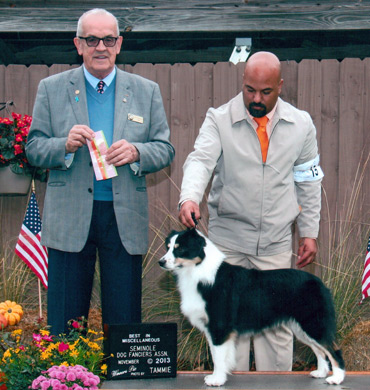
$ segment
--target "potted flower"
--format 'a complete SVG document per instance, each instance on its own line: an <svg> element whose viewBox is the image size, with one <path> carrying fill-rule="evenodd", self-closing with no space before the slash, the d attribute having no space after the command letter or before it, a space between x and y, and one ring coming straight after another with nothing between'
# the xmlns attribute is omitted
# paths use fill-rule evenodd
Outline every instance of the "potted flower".
<svg viewBox="0 0 370 390"><path fill-rule="evenodd" d="M86 319L70 321L70 332L66 335L51 336L47 328L42 328L37 332L33 334L31 339L25 337L21 329L17 329L10 332L3 330L0 334L0 374L0 385L6 385L8 390L24 390L29 388L38 389L49 389L46 385L51 381L56 385L55 379L60 381L60 387L56 386L55 388L67 389L72 388L87 388L91 390L97 386L101 379L105 378L107 370L106 358L103 352L103 333L86 328ZM79 385L90 382L90 387ZM77 367L77 369L68 369L61 367Z"/></svg>
<svg viewBox="0 0 370 390"><path fill-rule="evenodd" d="M41 168L37 168L31 165L28 161L25 152L25 147L30 126L32 121L32 117L27 115L22 116L16 113L12 113L12 119L0 117L0 184L1 192L4 194L23 193L27 194L30 186L31 179L36 179L43 182L47 181L47 171ZM26 182L26 190L15 190L16 192L10 188L11 178L12 175L17 182ZM6 174L6 178L1 178Z"/></svg>

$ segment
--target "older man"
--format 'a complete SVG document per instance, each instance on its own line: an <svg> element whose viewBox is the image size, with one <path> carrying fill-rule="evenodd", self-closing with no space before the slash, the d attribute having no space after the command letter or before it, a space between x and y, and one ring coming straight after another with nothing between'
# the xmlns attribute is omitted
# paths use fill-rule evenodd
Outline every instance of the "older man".
<svg viewBox="0 0 370 390"><path fill-rule="evenodd" d="M74 43L84 62L81 67L42 80L39 85L27 147L27 157L33 165L50 169L44 206L42 240L49 250L48 320L53 334L67 332L67 322L71 319L88 316L96 258L98 252L100 267L103 324L139 322L141 318L141 257L148 249L148 208L145 175L159 170L169 165L174 157L174 149L169 140L170 134L158 85L141 77L124 72L116 68L115 62L122 43L117 20L112 14L102 9L94 9L83 14L79 20ZM115 166L118 176L104 180L97 180L87 144L102 129L109 147L105 156L107 163Z"/></svg>
<svg viewBox="0 0 370 390"><path fill-rule="evenodd" d="M280 61L273 53L259 52L250 57L244 70L242 92L218 109L210 108L195 143L194 151L189 155L184 165L184 174L180 198L180 221L188 227L194 226L192 215L198 220L200 216L199 204L210 179L214 175L208 200L209 214L209 236L227 256L228 262L250 268L263 269L290 268L292 253L292 226L296 219L300 235L297 266L304 267L314 260L317 250L316 239L318 234L321 203L321 181L323 174L320 168L315 128L309 114L296 108L279 98L283 84ZM257 370L264 371L292 370L292 336L286 329L272 332L266 332L254 338L254 349ZM249 340L246 335L239 340L236 370L249 370Z"/></svg>

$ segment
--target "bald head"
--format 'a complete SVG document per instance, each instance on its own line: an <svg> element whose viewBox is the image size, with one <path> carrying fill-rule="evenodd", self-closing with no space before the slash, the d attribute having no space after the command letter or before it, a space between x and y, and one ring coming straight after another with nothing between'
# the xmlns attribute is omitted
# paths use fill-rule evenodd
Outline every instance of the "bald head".
<svg viewBox="0 0 370 390"><path fill-rule="evenodd" d="M271 111L274 107L280 94L283 81L281 78L281 65L277 56L269 52L257 52L249 58L246 64L243 77L243 96L245 105L252 116L257 117L262 117Z"/></svg>
<svg viewBox="0 0 370 390"><path fill-rule="evenodd" d="M245 67L244 74L251 73L256 75L260 75L260 77L276 77L280 82L281 76L281 65L279 60L277 56L270 52L257 52L251 56L247 62Z"/></svg>

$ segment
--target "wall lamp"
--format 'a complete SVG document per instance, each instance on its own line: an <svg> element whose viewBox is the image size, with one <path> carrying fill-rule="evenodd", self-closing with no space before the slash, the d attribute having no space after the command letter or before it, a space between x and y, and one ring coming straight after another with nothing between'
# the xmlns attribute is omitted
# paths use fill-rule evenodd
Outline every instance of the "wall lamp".
<svg viewBox="0 0 370 390"><path fill-rule="evenodd" d="M240 62L245 62L247 59L251 51L252 45L252 39L250 38L236 38L235 41L235 46L231 55L229 61L235 64L235 65Z"/></svg>

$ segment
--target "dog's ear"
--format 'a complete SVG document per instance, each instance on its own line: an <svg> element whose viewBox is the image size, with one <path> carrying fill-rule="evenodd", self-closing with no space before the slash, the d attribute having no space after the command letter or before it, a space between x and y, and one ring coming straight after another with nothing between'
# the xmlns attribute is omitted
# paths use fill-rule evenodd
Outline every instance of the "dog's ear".
<svg viewBox="0 0 370 390"><path fill-rule="evenodd" d="M175 235L179 233L178 231L172 230L166 238L165 241L166 248L171 238Z"/></svg>
<svg viewBox="0 0 370 390"><path fill-rule="evenodd" d="M180 233L178 231L172 230L167 237L170 238L174 236L174 235Z"/></svg>

